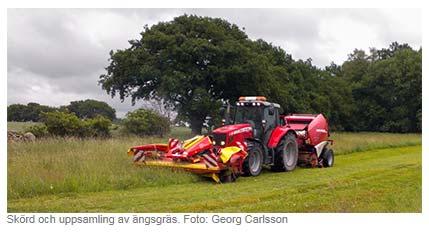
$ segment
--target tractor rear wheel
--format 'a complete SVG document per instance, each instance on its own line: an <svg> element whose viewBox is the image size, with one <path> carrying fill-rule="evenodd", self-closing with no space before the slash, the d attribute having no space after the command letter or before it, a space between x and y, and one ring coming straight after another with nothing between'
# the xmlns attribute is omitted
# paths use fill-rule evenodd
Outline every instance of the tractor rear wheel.
<svg viewBox="0 0 429 234"><path fill-rule="evenodd" d="M334 164L334 155L333 150L325 147L321 155L323 167L332 167Z"/></svg>
<svg viewBox="0 0 429 234"><path fill-rule="evenodd" d="M248 154L243 163L243 171L245 176L257 176L261 173L262 169L263 159L263 152L261 146L257 143L253 143L253 145L248 148L247 152Z"/></svg>
<svg viewBox="0 0 429 234"><path fill-rule="evenodd" d="M272 170L277 171L291 171L295 169L298 161L298 144L296 138L296 136L292 133L288 133L284 139L281 142L277 148L274 163Z"/></svg>

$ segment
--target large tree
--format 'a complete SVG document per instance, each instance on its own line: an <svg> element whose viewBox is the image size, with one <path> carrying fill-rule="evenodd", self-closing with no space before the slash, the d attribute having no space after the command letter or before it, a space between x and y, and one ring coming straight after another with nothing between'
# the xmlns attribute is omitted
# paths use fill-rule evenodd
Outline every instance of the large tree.
<svg viewBox="0 0 429 234"><path fill-rule="evenodd" d="M173 21L159 23L150 27L145 26L139 40L130 40L130 48L110 52L110 64L106 69L107 73L100 76L100 82L103 89L113 96L118 94L123 101L126 97L131 96L133 104L139 99L146 99L161 98L175 107L179 114L187 118L194 133L200 133L205 116L215 114L220 106L222 100L235 99L240 95L255 95L268 94L270 89L269 60L264 54L258 53L257 47L263 50L258 44L248 39L247 35L237 26L219 18L202 17L190 15L177 16Z"/></svg>

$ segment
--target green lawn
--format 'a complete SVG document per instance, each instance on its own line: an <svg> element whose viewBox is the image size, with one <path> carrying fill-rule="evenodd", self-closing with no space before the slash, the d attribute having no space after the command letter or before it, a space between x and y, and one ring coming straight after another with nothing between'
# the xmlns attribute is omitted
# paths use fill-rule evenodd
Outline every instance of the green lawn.
<svg viewBox="0 0 429 234"><path fill-rule="evenodd" d="M421 212L422 202L422 176L421 164L422 158L420 145L383 149L347 154L337 157L334 168L314 169L305 169L299 168L291 173L274 173L266 171L261 176L248 178L241 177L236 183L226 184L215 184L207 180L193 181L181 181L184 183L152 187L144 187L133 189L83 193L72 193L37 196L30 198L8 199L8 212L15 212Z"/></svg>

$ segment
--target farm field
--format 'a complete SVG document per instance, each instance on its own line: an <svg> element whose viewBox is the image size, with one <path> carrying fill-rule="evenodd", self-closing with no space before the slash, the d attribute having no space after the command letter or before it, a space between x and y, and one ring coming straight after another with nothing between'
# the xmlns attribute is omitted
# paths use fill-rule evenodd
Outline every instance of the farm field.
<svg viewBox="0 0 429 234"><path fill-rule="evenodd" d="M8 212L15 212L421 212L421 134L352 133L332 133L335 142L333 146L337 157L334 168L314 169L299 168L291 173L273 173L266 169L260 177L240 177L236 183L228 184L215 184L209 180L178 171L134 167L125 152L129 146L153 142L165 142L168 138L155 138L119 137L105 140L47 139L31 143L8 143ZM191 136L189 129L175 127L169 137L177 137L181 139Z"/></svg>

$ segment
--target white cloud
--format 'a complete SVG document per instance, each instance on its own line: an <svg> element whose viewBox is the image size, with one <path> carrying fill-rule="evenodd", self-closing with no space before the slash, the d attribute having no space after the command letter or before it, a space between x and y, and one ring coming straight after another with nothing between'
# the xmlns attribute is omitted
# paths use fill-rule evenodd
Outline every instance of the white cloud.
<svg viewBox="0 0 429 234"><path fill-rule="evenodd" d="M351 52L356 48L366 49L369 47L382 47L383 43L379 39L377 32L377 28L372 25L356 21L342 16L340 17L321 20L319 30L319 37L321 42L317 47L321 55L320 61L314 61L318 64L331 60L338 64L340 64L347 59L347 54Z"/></svg>

